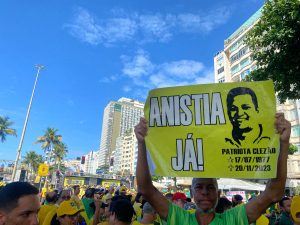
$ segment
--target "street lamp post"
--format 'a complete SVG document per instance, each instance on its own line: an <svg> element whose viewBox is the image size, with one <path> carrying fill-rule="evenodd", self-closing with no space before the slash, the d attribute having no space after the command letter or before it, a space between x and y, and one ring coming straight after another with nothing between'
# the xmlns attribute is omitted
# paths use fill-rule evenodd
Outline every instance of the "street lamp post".
<svg viewBox="0 0 300 225"><path fill-rule="evenodd" d="M24 124L22 133L19 144L17 151L17 154L16 159L14 165L12 176L12 181L14 181L16 173L17 167L21 152L23 141L26 130L26 128L28 120L30 113L32 101L34 96L35 90L37 83L40 71L40 70L44 68L44 66L40 64L39 64L35 66L37 68L37 72L35 81L32 93L28 107L27 113Z"/></svg>

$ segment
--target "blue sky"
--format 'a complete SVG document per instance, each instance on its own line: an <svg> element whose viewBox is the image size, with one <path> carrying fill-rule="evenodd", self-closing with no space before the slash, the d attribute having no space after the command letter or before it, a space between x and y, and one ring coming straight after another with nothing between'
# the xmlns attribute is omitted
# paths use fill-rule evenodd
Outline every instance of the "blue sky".
<svg viewBox="0 0 300 225"><path fill-rule="evenodd" d="M0 116L9 116L14 123L13 127L17 130L18 137L8 137L6 142L0 144L0 159L15 159L16 154L36 73L35 64L41 63L46 67L41 71L22 149L22 155L31 149L41 153L40 145L34 144L36 138L42 135L48 126L56 128L69 148L68 158L74 158L99 148L102 125L103 110L110 100L118 100L121 96L144 101L149 90L158 87L213 82L213 55L223 48L224 39L228 37L255 12L262 6L263 0L247 0L243 1L233 0L154 0L148 1L134 0L130 1L104 0L76 1L67 0L39 1L35 0L29 1L3 0L0 5Z"/></svg>

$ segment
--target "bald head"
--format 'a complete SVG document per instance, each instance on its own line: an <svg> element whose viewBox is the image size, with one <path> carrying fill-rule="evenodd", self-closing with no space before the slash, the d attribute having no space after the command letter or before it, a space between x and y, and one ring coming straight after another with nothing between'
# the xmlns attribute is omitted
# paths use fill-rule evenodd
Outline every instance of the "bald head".
<svg viewBox="0 0 300 225"><path fill-rule="evenodd" d="M216 189L218 189L218 185L217 180L216 178L193 178L192 181L192 186L191 184L192 189L194 189L195 185L199 183L211 183L215 185Z"/></svg>
<svg viewBox="0 0 300 225"><path fill-rule="evenodd" d="M191 187L194 200L197 206L197 210L199 210L203 213L213 213L217 204L219 195L218 192L218 187L217 180L214 178L193 178L192 183L192 187Z"/></svg>

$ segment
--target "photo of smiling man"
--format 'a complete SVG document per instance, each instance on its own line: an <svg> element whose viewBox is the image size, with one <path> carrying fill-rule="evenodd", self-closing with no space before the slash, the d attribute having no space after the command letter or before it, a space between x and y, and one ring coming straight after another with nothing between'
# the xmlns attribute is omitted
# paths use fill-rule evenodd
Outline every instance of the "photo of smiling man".
<svg viewBox="0 0 300 225"><path fill-rule="evenodd" d="M258 121L259 115L259 108L257 99L256 95L252 89L245 87L239 87L231 89L228 93L227 98L227 111L229 119L232 125L232 138L225 138L225 142L237 147L241 147L254 144L255 143L257 144L263 142L263 140L270 140L270 137L264 135L263 130L263 125Z"/></svg>

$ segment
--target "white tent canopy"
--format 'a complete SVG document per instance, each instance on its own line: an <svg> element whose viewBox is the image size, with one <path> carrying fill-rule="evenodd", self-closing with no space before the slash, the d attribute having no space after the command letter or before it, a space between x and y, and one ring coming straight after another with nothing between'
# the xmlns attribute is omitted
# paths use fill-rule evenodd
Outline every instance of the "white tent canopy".
<svg viewBox="0 0 300 225"><path fill-rule="evenodd" d="M161 189L162 188L167 188L165 184L164 186L164 184L153 181L152 180L153 185L157 188Z"/></svg>
<svg viewBox="0 0 300 225"><path fill-rule="evenodd" d="M218 180L218 185L219 189L224 189L228 190L233 189L252 190L256 190L261 191L265 190L265 185L248 181L236 179L226 178L221 178L219 179Z"/></svg>

